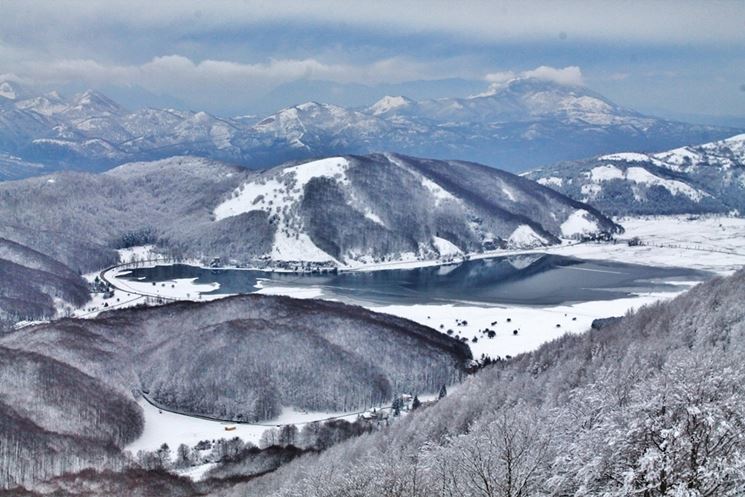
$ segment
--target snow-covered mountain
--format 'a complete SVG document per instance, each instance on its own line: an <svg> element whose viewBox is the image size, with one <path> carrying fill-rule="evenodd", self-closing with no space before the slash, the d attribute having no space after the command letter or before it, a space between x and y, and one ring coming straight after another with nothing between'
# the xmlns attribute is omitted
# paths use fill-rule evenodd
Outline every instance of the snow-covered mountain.
<svg viewBox="0 0 745 497"><path fill-rule="evenodd" d="M526 176L582 202L589 203L607 214L666 214L724 212L736 211L741 214L745 212L745 133L722 140L695 146L687 146L656 154L620 153L606 155L583 161L564 163L530 172Z"/></svg>
<svg viewBox="0 0 745 497"><path fill-rule="evenodd" d="M67 173L0 184L0 215L0 236L30 244L38 250L47 251L55 244L43 244L44 239L58 240L59 225L75 235L80 248L56 245L56 257L85 272L95 269L75 257L85 243L89 248L85 260L106 260L109 250L133 239L158 244L159 250L176 255L209 260L215 256L234 263L282 265L289 263L321 262L340 267L387 261L448 259L454 256L503 248L530 248L558 243L563 238L600 235L621 229L597 211L529 180L494 168L467 162L429 160L391 154L377 154L366 156L337 156L308 162L292 163L258 173L201 158L179 157L153 162L125 164L103 174Z"/></svg>
<svg viewBox="0 0 745 497"><path fill-rule="evenodd" d="M562 238L614 232L619 228L599 213L527 180L506 172L467 162L427 160L392 154L334 157L272 169L251 178L242 184L214 208L214 218L217 222L258 211L265 213L269 223L276 226L269 255L274 261L327 261L352 265L391 259L433 259L500 248L525 248L555 244Z"/></svg>
<svg viewBox="0 0 745 497"><path fill-rule="evenodd" d="M289 107L263 118L222 118L207 113L169 109L143 109L131 112L97 91L89 91L67 98L55 92L35 96L15 83L0 81L0 153L57 169L101 170L133 160L154 160L176 155L192 155L222 160L254 168L277 165L286 161L333 155L393 151L414 155L472 160L511 170L622 150L650 151L715 139L733 134L734 130L664 121L628 110L583 87L562 85L544 80L519 78L472 97L415 101L402 96L387 96L367 108L352 109L314 102ZM35 173L36 168L20 169L9 174L0 173L1 180Z"/></svg>

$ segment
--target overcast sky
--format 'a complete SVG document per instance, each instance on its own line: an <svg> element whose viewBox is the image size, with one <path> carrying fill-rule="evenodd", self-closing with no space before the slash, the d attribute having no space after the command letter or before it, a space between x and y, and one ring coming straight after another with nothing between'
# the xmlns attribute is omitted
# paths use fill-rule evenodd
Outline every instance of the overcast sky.
<svg viewBox="0 0 745 497"><path fill-rule="evenodd" d="M89 87L103 89L130 106L170 104L225 114L260 113L309 99L363 106L385 93L403 93L416 97L472 94L503 78L519 75L535 75L584 84L629 107L660 114L700 114L745 117L745 1L542 1L503 2L471 0L429 1L209 1L63 1L0 0L0 74L40 88L73 91Z"/></svg>

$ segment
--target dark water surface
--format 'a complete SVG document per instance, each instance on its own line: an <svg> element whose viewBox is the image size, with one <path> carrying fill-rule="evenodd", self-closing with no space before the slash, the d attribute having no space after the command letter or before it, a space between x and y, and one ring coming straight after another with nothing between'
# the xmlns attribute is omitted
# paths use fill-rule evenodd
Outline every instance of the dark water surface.
<svg viewBox="0 0 745 497"><path fill-rule="evenodd" d="M554 305L621 298L642 292L657 291L672 291L682 289L674 282L689 281L703 281L711 277L710 273L682 268L663 268L606 261L590 261L554 255L530 254L469 261L457 265L369 272L348 272L324 275L304 275L243 270L214 270L185 265L166 265L147 268L137 268L120 278L151 282L160 282L182 278L197 278L197 283L220 283L220 289L206 293L252 293L257 291L257 282L266 287L273 286L305 288L310 287L321 287L325 295L341 300L385 304L405 304L443 302L473 302L499 304Z"/></svg>

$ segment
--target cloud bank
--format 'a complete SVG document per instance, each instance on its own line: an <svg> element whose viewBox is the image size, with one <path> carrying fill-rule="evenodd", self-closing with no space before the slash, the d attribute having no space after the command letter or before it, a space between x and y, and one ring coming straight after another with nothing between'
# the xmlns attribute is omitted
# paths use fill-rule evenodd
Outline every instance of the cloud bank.
<svg viewBox="0 0 745 497"><path fill-rule="evenodd" d="M267 94L287 105L292 100L317 98L313 85L297 91L304 81L326 81L349 87L339 92L358 93L354 105L368 104L376 91L368 87L412 83L403 90L432 97L480 92L479 81L498 84L515 77L535 77L567 84L587 84L628 106L655 105L743 113L741 86L745 80L744 2L685 0L511 1L469 0L454 7L452 0L379 0L374 2L329 0L269 2L265 0L157 0L0 0L0 74L14 75L27 84L76 91L83 86L138 88L180 100L191 107L228 111L238 103L243 112L265 103ZM647 76L650 71L676 73L674 86L666 76ZM459 93L456 84L445 80L468 81L468 88ZM282 97L288 83L294 83L295 93ZM522 69L495 73L489 69L518 67Z"/></svg>
<svg viewBox="0 0 745 497"><path fill-rule="evenodd" d="M123 0L89 1L63 0L25 0L15 2L3 1L4 14L0 23L0 32L18 35L25 25L35 25L34 36L43 35L42 28L72 33L87 25L131 26L146 29L165 29L182 33L209 30L219 27L242 26L247 27L261 23L313 23L331 25L343 23L360 28L398 30L410 32L427 31L448 33L487 40L523 40L545 38L593 39L672 43L733 42L741 43L745 5L741 2L682 0L650 0L600 1L567 0L560 2L533 0L510 1L470 0L454 7L452 0L428 0L424 9L420 0L379 0L375 2L285 0L281 2L213 0L209 2L194 0L173 1Z"/></svg>
<svg viewBox="0 0 745 497"><path fill-rule="evenodd" d="M568 66L563 68L559 68L543 65L534 69L517 72L511 71L507 71L488 73L484 78L487 82L491 83L491 89L495 89L509 81L518 78L533 78L541 80L554 82L559 84L566 85L583 86L584 82L581 70L578 66Z"/></svg>
<svg viewBox="0 0 745 497"><path fill-rule="evenodd" d="M124 64L104 63L91 59L63 59L48 61L22 61L15 66L15 72L3 74L2 79L13 80L37 89L54 88L74 83L79 87L138 87L158 95L174 95L197 108L214 108L217 101L222 108L231 100L238 108L242 102L251 102L280 85L297 81L319 81L343 84L377 85L453 76L447 63L426 63L403 57L395 57L360 63L327 63L314 58L296 59L273 59L259 63L242 63L233 61L208 59L197 62L182 55L157 56L142 64Z"/></svg>

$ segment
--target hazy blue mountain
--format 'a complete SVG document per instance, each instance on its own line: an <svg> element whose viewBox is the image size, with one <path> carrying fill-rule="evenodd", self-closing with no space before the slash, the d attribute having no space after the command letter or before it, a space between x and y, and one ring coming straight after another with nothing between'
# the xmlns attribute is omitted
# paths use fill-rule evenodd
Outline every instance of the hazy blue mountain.
<svg viewBox="0 0 745 497"><path fill-rule="evenodd" d="M649 117L624 108L584 87L562 85L542 80L526 78L514 80L472 97L414 100L399 96L386 96L367 108L349 108L309 101L260 118L223 118L203 112L151 108L129 111L101 93L90 90L67 98L55 92L34 96L14 83L4 82L0 94L0 156L15 157L15 162L0 161L0 180L41 174L50 170L69 169L99 171L130 161L160 159L175 155L192 155L227 161L254 169L277 165L284 162L322 156L387 151L438 158L471 160L510 170L523 170L533 166L618 151L657 151L676 146L722 138L736 132L729 128L686 124ZM44 164L47 170L35 169L34 164Z"/></svg>
<svg viewBox="0 0 745 497"><path fill-rule="evenodd" d="M526 176L577 200L588 203L608 214L665 214L730 212L745 213L745 135L741 134L722 140L695 146L688 146L654 154L618 153L581 161L562 163L530 172Z"/></svg>

